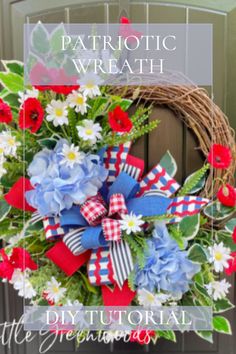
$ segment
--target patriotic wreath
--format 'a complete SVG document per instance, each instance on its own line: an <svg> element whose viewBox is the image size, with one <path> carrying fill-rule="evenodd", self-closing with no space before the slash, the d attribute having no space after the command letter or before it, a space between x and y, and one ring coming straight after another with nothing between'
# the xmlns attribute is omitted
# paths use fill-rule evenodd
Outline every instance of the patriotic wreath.
<svg viewBox="0 0 236 354"><path fill-rule="evenodd" d="M223 272L229 275L236 271L236 219L232 218L236 204L235 188L224 179L213 201L200 196L210 169L228 169L233 159L230 147L214 143L203 167L187 178L182 188L174 178L177 167L173 157L168 151L160 162L145 174L144 161L130 154L131 143L143 135L147 134L158 126L158 120L148 122L150 108L139 107L131 117L127 112L133 101L112 94L92 83L92 78L81 86L47 86L27 88L24 92L23 79L23 67L21 63L4 61L5 72L0 73L0 78L3 88L0 94L0 173L1 181L0 222L1 236L4 246L0 251L0 277L5 281L9 281L22 297L37 305L69 305L73 304L114 306L139 305L146 307L176 304L190 306L212 306L214 314L213 327L215 331L231 334L230 323L221 313L233 308L233 304L226 298L231 284L224 279L219 281L219 275ZM138 338L134 332L130 333L130 340L144 344L162 337L175 342L175 333L170 331L144 331ZM211 342L213 333L197 331L197 335ZM114 340L116 334L107 333L109 340ZM37 70L43 74L45 69L38 64Z"/></svg>

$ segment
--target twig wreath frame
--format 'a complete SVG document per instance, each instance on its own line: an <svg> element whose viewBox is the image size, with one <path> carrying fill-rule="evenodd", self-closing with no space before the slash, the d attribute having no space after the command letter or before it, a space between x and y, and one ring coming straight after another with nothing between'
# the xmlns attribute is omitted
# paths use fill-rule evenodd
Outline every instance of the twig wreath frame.
<svg viewBox="0 0 236 354"><path fill-rule="evenodd" d="M177 117L181 119L184 123L193 133L196 137L199 144L199 148L205 157L206 157L213 143L221 144L230 148L234 157L231 165L228 170L210 169L206 182L203 194L211 199L217 192L222 181L234 184L234 176L236 169L236 152L235 133L229 122L228 118L209 96L207 91L203 88L193 85L162 85L160 86L144 86L136 87L132 86L122 87L112 87L112 93L128 98L136 99L137 104L144 102L149 104L165 106L174 112ZM213 186L213 180L216 180Z"/></svg>

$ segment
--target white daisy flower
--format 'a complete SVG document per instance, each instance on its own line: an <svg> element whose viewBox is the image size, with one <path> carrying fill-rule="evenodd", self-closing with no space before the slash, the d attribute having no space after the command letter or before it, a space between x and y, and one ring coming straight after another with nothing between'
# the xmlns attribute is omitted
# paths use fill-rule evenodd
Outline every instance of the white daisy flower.
<svg viewBox="0 0 236 354"><path fill-rule="evenodd" d="M170 297L170 295L160 293L158 294L154 294L143 288L138 290L138 300L140 305L148 308L149 307L158 306L156 307L162 306L162 304L166 302Z"/></svg>
<svg viewBox="0 0 236 354"><path fill-rule="evenodd" d="M61 287L61 283L57 281L53 276L50 281L47 282L47 288L45 289L45 293L47 293L47 300L57 303L62 299L67 289Z"/></svg>
<svg viewBox="0 0 236 354"><path fill-rule="evenodd" d="M3 154L7 156L7 155L16 156L16 152L19 145L20 147L21 143L16 140L16 137L12 136L11 132L9 131L3 131L0 135L0 155L2 155Z"/></svg>
<svg viewBox="0 0 236 354"><path fill-rule="evenodd" d="M102 83L102 82L101 78L97 75L91 72L89 73L88 73L84 76L78 80L78 82L80 85L79 91L83 93L85 97L93 98L93 97L101 95L101 93L98 85Z"/></svg>
<svg viewBox="0 0 236 354"><path fill-rule="evenodd" d="M67 100L68 105L72 108L75 108L75 110L77 113L81 113L83 116L86 112L87 114L87 109L89 106L87 103L87 97L79 92L80 91L73 90L71 94L68 95Z"/></svg>
<svg viewBox="0 0 236 354"><path fill-rule="evenodd" d="M25 92L21 91L17 94L21 97L17 100L21 103L22 106L24 102L29 98L35 98L37 99L39 95L39 90L38 90L33 87L32 89L27 89Z"/></svg>
<svg viewBox="0 0 236 354"><path fill-rule="evenodd" d="M225 298L227 293L229 293L229 289L231 286L231 284L224 279L220 281L213 281L205 286L209 295L213 297L214 301L216 301L219 299Z"/></svg>
<svg viewBox="0 0 236 354"><path fill-rule="evenodd" d="M65 102L58 100L52 100L50 104L47 105L46 110L46 111L48 114L46 117L47 121L52 121L55 127L64 125L64 124L68 125L68 113L67 106L66 102Z"/></svg>
<svg viewBox="0 0 236 354"><path fill-rule="evenodd" d="M123 214L122 216L122 220L120 220L121 228L123 230L129 235L130 234L133 232L134 233L141 231L141 227L140 226L144 224L144 221L140 218L142 218L142 215L140 215L136 216L132 211L130 214Z"/></svg>
<svg viewBox="0 0 236 354"><path fill-rule="evenodd" d="M229 248L224 247L224 245L222 241L221 243L217 244L215 244L207 249L209 249L210 256L209 261L211 263L213 263L215 271L218 272L222 272L224 269L229 267L228 260L232 258L230 255L231 252Z"/></svg>
<svg viewBox="0 0 236 354"><path fill-rule="evenodd" d="M96 140L100 140L102 137L100 133L102 130L102 129L99 123L93 123L93 121L91 120L86 119L82 121L82 126L77 126L78 134L78 135L81 139L85 141L89 141L90 143L94 144L98 141Z"/></svg>
<svg viewBox="0 0 236 354"><path fill-rule="evenodd" d="M33 287L28 278L28 273L24 272L23 272L19 269L15 269L11 280L10 283L13 284L14 289L17 290L18 290L18 295L25 298L26 299L30 299L36 296L36 292Z"/></svg>
<svg viewBox="0 0 236 354"><path fill-rule="evenodd" d="M63 158L60 163L72 168L74 165L78 163L78 164L82 163L83 160L85 155L84 153L79 151L79 147L77 145L75 148L74 144L73 144L69 146L66 144L64 144L63 147L61 155L63 156Z"/></svg>

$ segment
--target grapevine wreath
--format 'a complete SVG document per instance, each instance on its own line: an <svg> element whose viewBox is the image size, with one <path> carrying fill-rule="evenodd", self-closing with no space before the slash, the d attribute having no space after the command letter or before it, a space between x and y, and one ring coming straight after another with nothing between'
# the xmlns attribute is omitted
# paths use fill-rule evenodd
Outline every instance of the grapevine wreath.
<svg viewBox="0 0 236 354"><path fill-rule="evenodd" d="M148 308L161 305L213 306L213 330L231 334L230 323L221 313L233 308L233 304L226 298L231 284L218 276L223 273L229 275L236 271L236 219L232 217L235 211L236 197L233 181L235 166L235 147L234 136L226 118L203 90L197 87L174 86L129 88L113 90L93 84L78 86L45 86L29 87L24 92L23 77L23 64L13 61L4 61L5 71L0 73L0 78L3 88L0 94L0 164L1 186L0 215L1 238L5 247L1 249L0 276L3 281L9 281L22 297L29 300L32 305L110 305L115 306L140 305ZM154 129L158 129L159 120L148 122L151 106L139 104L134 114L126 113L133 102L132 97L168 106L180 116L197 137L202 151L206 158L203 167L189 176L181 187L175 179L176 165L173 156L168 152L145 176L144 171L144 161L129 152L133 142ZM130 335L130 340L145 344L162 337L175 342L175 332L170 331L145 331L119 332L119 337ZM212 332L196 331L197 335L211 342ZM103 334L109 340L114 340L117 333L108 331ZM37 71L46 76L48 69L37 63Z"/></svg>

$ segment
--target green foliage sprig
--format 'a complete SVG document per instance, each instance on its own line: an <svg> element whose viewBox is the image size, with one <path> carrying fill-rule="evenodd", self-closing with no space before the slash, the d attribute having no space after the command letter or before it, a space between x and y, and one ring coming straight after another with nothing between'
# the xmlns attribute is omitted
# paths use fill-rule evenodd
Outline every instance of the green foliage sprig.
<svg viewBox="0 0 236 354"><path fill-rule="evenodd" d="M186 181L184 185L180 190L178 194L178 196L183 196L189 194L192 190L199 182L204 176L208 170L209 168L209 164L205 164L203 167L190 176L188 180Z"/></svg>

